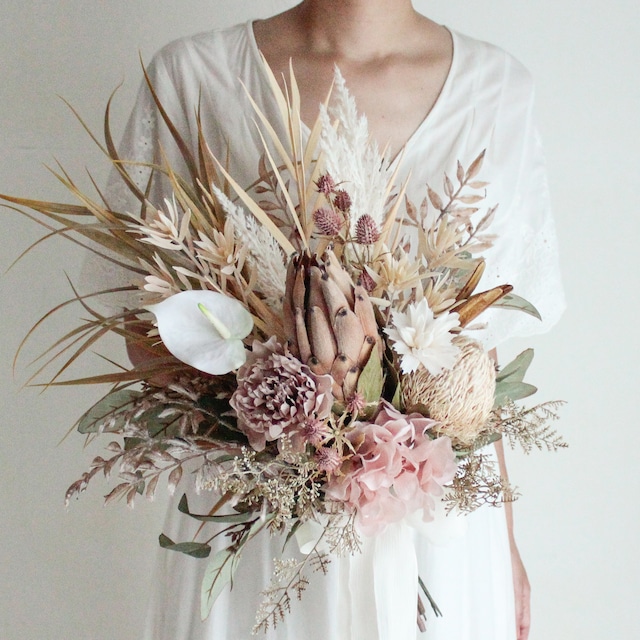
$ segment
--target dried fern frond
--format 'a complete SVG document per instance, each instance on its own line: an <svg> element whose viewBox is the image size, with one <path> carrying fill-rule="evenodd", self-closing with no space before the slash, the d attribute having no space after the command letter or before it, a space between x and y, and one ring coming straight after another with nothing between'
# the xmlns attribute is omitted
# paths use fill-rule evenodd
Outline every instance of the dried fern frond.
<svg viewBox="0 0 640 640"><path fill-rule="evenodd" d="M444 498L448 505L448 511L457 508L464 513L469 513L484 505L493 506L499 506L506 502L513 502L518 496L516 491L505 478L501 477L496 467L497 463L495 458L479 452L475 452L460 460L458 466L458 471Z"/></svg>
<svg viewBox="0 0 640 640"><path fill-rule="evenodd" d="M566 403L562 401L548 401L529 408L519 406L513 402L509 402L497 412L499 416L496 421L498 428L506 438L509 444L514 449L517 443L526 454L530 453L534 448L540 450L555 451L569 446L550 424L559 419L558 409Z"/></svg>

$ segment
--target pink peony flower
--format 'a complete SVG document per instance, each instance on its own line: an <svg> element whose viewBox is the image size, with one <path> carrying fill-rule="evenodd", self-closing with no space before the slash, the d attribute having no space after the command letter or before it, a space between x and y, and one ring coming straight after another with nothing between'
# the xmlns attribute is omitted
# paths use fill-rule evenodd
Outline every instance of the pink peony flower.
<svg viewBox="0 0 640 640"><path fill-rule="evenodd" d="M430 438L426 433L436 423L420 414L404 415L385 401L373 423L357 422L354 429L348 436L357 452L341 467L342 474L329 479L326 490L327 496L345 503L351 508L356 510L356 518L363 535L374 535L379 533L390 523L399 521L409 514L422 508L425 522L433 518L434 496L442 495L444 485L452 480L458 468L449 437Z"/></svg>
<svg viewBox="0 0 640 640"><path fill-rule="evenodd" d="M266 344L255 341L245 363L237 372L237 387L230 401L238 416L238 427L247 437L251 446L258 451L264 450L267 441L275 441L284 435L289 436L295 451L302 451L306 443L305 432L313 425L312 431L318 431L317 422L329 416L333 400L331 390L333 379L328 375L315 375L309 368L294 357L273 336Z"/></svg>

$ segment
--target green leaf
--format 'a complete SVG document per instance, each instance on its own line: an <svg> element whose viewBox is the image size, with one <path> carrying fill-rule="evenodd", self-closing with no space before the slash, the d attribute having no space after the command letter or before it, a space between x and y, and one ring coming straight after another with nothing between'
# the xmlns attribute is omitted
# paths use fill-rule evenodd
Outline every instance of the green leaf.
<svg viewBox="0 0 640 640"><path fill-rule="evenodd" d="M227 584L231 583L239 560L239 553L227 549L223 549L217 553L210 561L205 572L202 584L201 593L201 616L202 620L207 618L215 601Z"/></svg>
<svg viewBox="0 0 640 640"><path fill-rule="evenodd" d="M527 371L533 359L534 354L534 350L530 348L522 352L513 360L499 371L496 377L497 382L507 381L512 382L522 382Z"/></svg>
<svg viewBox="0 0 640 640"><path fill-rule="evenodd" d="M230 523L243 523L248 521L257 516L251 512L243 513L236 513L225 515L202 515L191 513L189 510L188 500L186 494L184 494L179 502L178 509L181 513L185 514L199 521L205 522Z"/></svg>
<svg viewBox="0 0 640 640"><path fill-rule="evenodd" d="M282 550L284 554L284 552L291 539L302 524L302 521L299 519L297 519L291 528L286 537Z"/></svg>
<svg viewBox="0 0 640 640"><path fill-rule="evenodd" d="M382 392L384 381L382 365L379 357L377 357L377 350L375 346L358 380L357 390L363 395L367 403L378 403Z"/></svg>
<svg viewBox="0 0 640 640"><path fill-rule="evenodd" d="M502 308L522 311L542 321L542 318L535 306L523 298L512 293L511 292L492 304L492 308Z"/></svg>
<svg viewBox="0 0 640 640"><path fill-rule="evenodd" d="M175 543L165 535L161 534L159 537L159 543L161 547L165 549L182 553L195 558L205 558L209 556L212 548L207 544L194 542Z"/></svg>
<svg viewBox="0 0 640 640"><path fill-rule="evenodd" d="M538 390L535 386L519 381L513 382L503 381L496 384L496 390L494 398L494 408L501 407L509 400L515 401L532 395Z"/></svg>
<svg viewBox="0 0 640 640"><path fill-rule="evenodd" d="M397 410L401 411L405 408L402 405L401 386L400 382L396 386L395 392L392 399L391 403Z"/></svg>
<svg viewBox="0 0 640 640"><path fill-rule="evenodd" d="M117 415L123 412L130 408L134 400L138 398L141 394L137 391L121 389L108 394L81 416L78 422L77 428L80 433L85 434L98 432L99 428L105 419L115 417L115 424L107 430L109 431L116 431L122 427L123 423L123 418Z"/></svg>

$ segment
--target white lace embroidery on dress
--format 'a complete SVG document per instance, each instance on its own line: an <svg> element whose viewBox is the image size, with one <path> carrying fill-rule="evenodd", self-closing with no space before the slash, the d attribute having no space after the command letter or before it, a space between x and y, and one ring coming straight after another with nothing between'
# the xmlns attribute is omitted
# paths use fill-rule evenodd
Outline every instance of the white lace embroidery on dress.
<svg viewBox="0 0 640 640"><path fill-rule="evenodd" d="M529 226L521 225L520 229L527 251L521 254L520 263L517 268L517 278L512 282L515 293L534 304L542 316L542 321L532 316L519 311L504 309L495 309L487 311L478 319L488 323L488 327L478 332L477 336L488 349L498 345L508 337L527 336L546 332L560 317L565 307L565 300L559 277L559 256L553 218L548 217L542 227L536 230ZM486 277L489 282L502 281L498 268L489 261L487 265Z"/></svg>
<svg viewBox="0 0 640 640"><path fill-rule="evenodd" d="M139 117L130 121L118 153L123 162L136 158L136 164L125 164L126 169L136 186L142 191L146 190L152 171L149 165L155 161L155 146L154 139L157 129L157 111L143 93L134 114ZM86 293L138 284L132 272L89 251L84 261L80 281L81 292ZM112 168L107 183L105 195L108 204L112 210L130 213L136 213L140 208L140 203L133 195L116 169ZM112 312L128 308L139 308L143 294L137 291L104 294L93 299L106 311ZM99 250L104 253L104 249Z"/></svg>

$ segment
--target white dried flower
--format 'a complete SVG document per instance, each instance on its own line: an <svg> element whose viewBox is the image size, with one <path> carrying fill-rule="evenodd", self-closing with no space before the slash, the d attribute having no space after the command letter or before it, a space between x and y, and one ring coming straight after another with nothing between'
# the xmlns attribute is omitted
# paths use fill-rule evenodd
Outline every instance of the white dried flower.
<svg viewBox="0 0 640 640"><path fill-rule="evenodd" d="M388 158L380 153L376 143L370 137L366 118L358 114L355 101L348 91L343 77L336 66L334 77L334 86L332 101L328 109L321 105L322 134L321 147L326 161L326 169L336 184L344 183L348 191L352 225L363 214L369 213L377 224L382 224L388 195L388 188L392 175L392 171ZM334 122L339 122L336 129Z"/></svg>
<svg viewBox="0 0 640 640"><path fill-rule="evenodd" d="M222 191L212 185L212 189L224 210L232 221L237 239L237 244L246 248L249 253L247 261L253 268L257 276L256 287L263 295L267 303L273 308L280 308L284 291L284 285L286 278L285 256L276 240L266 227L258 223L253 215L249 214L241 207L232 202Z"/></svg>
<svg viewBox="0 0 640 640"><path fill-rule="evenodd" d="M172 199L164 199L166 213L158 209L149 221L145 221L135 218L136 222L128 226L147 237L140 238L140 242L151 244L166 250L181 250L189 230L191 212L187 210L181 213L173 195Z"/></svg>
<svg viewBox="0 0 640 640"><path fill-rule="evenodd" d="M433 375L437 375L444 369L449 369L453 366L459 349L451 342L454 336L450 331L459 325L457 313L444 313L435 318L424 297L419 303L414 303L407 306L405 312L393 312L392 317L392 325L384 330L393 343L392 347L401 357L401 369L403 373L410 373L416 371L421 365Z"/></svg>

